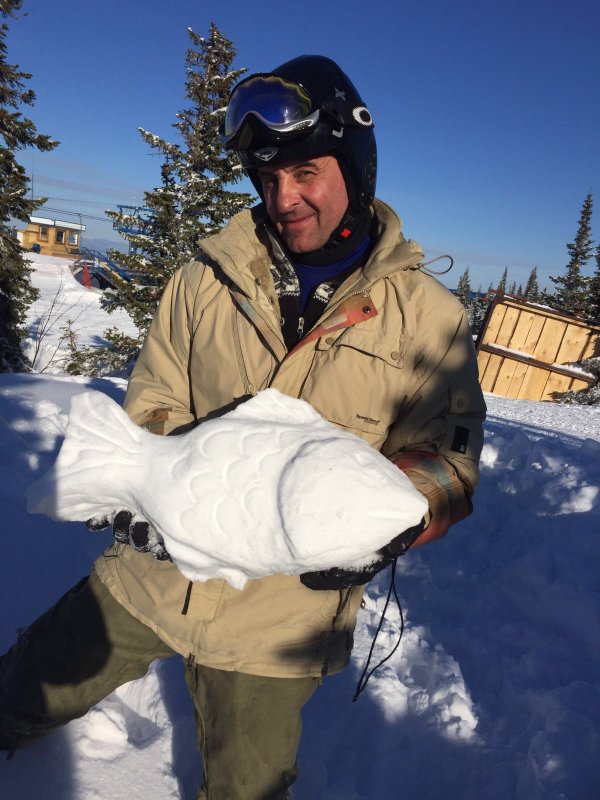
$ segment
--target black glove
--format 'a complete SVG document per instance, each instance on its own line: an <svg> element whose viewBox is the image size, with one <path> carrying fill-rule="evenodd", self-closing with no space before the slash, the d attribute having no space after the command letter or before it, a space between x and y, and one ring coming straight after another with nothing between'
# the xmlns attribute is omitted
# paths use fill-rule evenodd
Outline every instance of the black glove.
<svg viewBox="0 0 600 800"><path fill-rule="evenodd" d="M111 520L108 516L100 517L94 517L85 523L90 531L100 531L112 526L114 536L116 541L130 545L139 552L149 552L158 560L171 560L170 556L166 550L163 543L155 529L145 520L134 519L132 512L124 510L115 513Z"/></svg>
<svg viewBox="0 0 600 800"><path fill-rule="evenodd" d="M359 586L367 583L378 573L407 551L424 529L425 523L423 519L419 524L406 530L397 536L387 545L377 552L378 559L371 564L357 570L348 570L341 568L332 568L327 570L305 573L300 576L301 583L312 590L336 590Z"/></svg>

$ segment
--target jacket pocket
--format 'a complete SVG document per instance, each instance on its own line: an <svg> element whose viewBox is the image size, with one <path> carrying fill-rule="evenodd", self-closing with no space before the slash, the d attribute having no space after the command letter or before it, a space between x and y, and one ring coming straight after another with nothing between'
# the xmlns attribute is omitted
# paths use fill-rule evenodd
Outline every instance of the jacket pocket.
<svg viewBox="0 0 600 800"><path fill-rule="evenodd" d="M401 336L396 338L383 336L380 330L374 329L366 324L346 328L336 337L327 337L318 341L317 350L325 350L332 347L346 347L373 358L383 361L394 369L400 369L404 367L407 348L408 344L407 337Z"/></svg>
<svg viewBox="0 0 600 800"><path fill-rule="evenodd" d="M321 338L316 344L315 355L311 369L303 385L302 398L309 401L323 416L332 422L359 434L374 446L381 447L389 428L397 418L406 396L410 391L411 376L405 367L408 342L399 336L393 337L382 335L381 329L372 329L365 324L343 330L340 334Z"/></svg>

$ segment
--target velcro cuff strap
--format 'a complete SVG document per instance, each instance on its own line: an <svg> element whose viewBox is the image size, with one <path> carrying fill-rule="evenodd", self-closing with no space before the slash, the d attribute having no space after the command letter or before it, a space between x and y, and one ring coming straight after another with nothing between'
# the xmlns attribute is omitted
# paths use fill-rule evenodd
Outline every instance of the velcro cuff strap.
<svg viewBox="0 0 600 800"><path fill-rule="evenodd" d="M430 521L423 533L419 536L413 546L418 546L444 536L451 525L469 516L472 511L472 504L465 491L464 486L448 462L440 455L425 451L406 451L398 454L391 459L394 464L404 471L418 489L428 499L430 514Z"/></svg>

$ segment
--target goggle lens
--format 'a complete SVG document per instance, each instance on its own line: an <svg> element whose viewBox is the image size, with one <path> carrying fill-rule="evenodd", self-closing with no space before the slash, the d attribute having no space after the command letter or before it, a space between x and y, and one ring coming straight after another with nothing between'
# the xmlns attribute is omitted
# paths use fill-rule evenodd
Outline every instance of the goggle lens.
<svg viewBox="0 0 600 800"><path fill-rule="evenodd" d="M310 97L300 85L289 82L277 76L255 76L240 84L232 93L225 116L223 131L225 141L231 140L239 131L248 115L254 115L271 130L282 133L299 130L313 126L318 118L318 111L313 113L313 105Z"/></svg>

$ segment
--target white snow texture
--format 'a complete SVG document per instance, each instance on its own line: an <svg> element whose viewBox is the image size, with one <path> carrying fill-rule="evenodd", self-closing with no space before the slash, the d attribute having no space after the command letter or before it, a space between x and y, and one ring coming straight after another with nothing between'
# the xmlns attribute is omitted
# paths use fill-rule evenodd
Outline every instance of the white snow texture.
<svg viewBox="0 0 600 800"><path fill-rule="evenodd" d="M351 667L326 681L304 710L298 781L292 788L296 800L597 800L600 784L600 594L597 587L600 558L600 407L517 401L489 395L481 482L476 493L473 515L455 526L444 539L411 551L398 562L397 588L404 612L405 630L399 649L374 676L358 702L351 701L380 617L389 583L389 572L370 582L357 626ZM122 686L83 717L20 750L10 762L0 757L0 799L10 800L195 800L201 768L195 741L193 709L185 688L180 657L153 664L145 678ZM65 377L55 363L42 374L0 374L0 513L2 540L0 567L0 653L11 646L17 634L82 577L112 539L110 532L90 533L82 523L63 523L26 513L25 488L52 466L64 436L71 398L93 388L122 403L125 380ZM60 286L69 296L73 319L82 307L88 344L115 321L100 306L100 294L84 290L70 276L64 260L32 255L34 284L42 291L34 315L42 314ZM388 655L398 638L399 611L391 606L376 645L375 662ZM57 327L46 337L46 356L58 349Z"/></svg>
<svg viewBox="0 0 600 800"><path fill-rule="evenodd" d="M423 518L428 504L403 472L359 438L328 423L308 404L269 388L218 419L206 421L188 433L171 438L153 435L135 425L115 402L101 393L83 393L73 399L64 443L54 467L28 490L28 509L59 520L80 521L126 509L153 524L178 568L188 579L199 581L221 577L240 590L248 579L276 573L295 574L334 567L362 567L376 560L376 551Z"/></svg>

